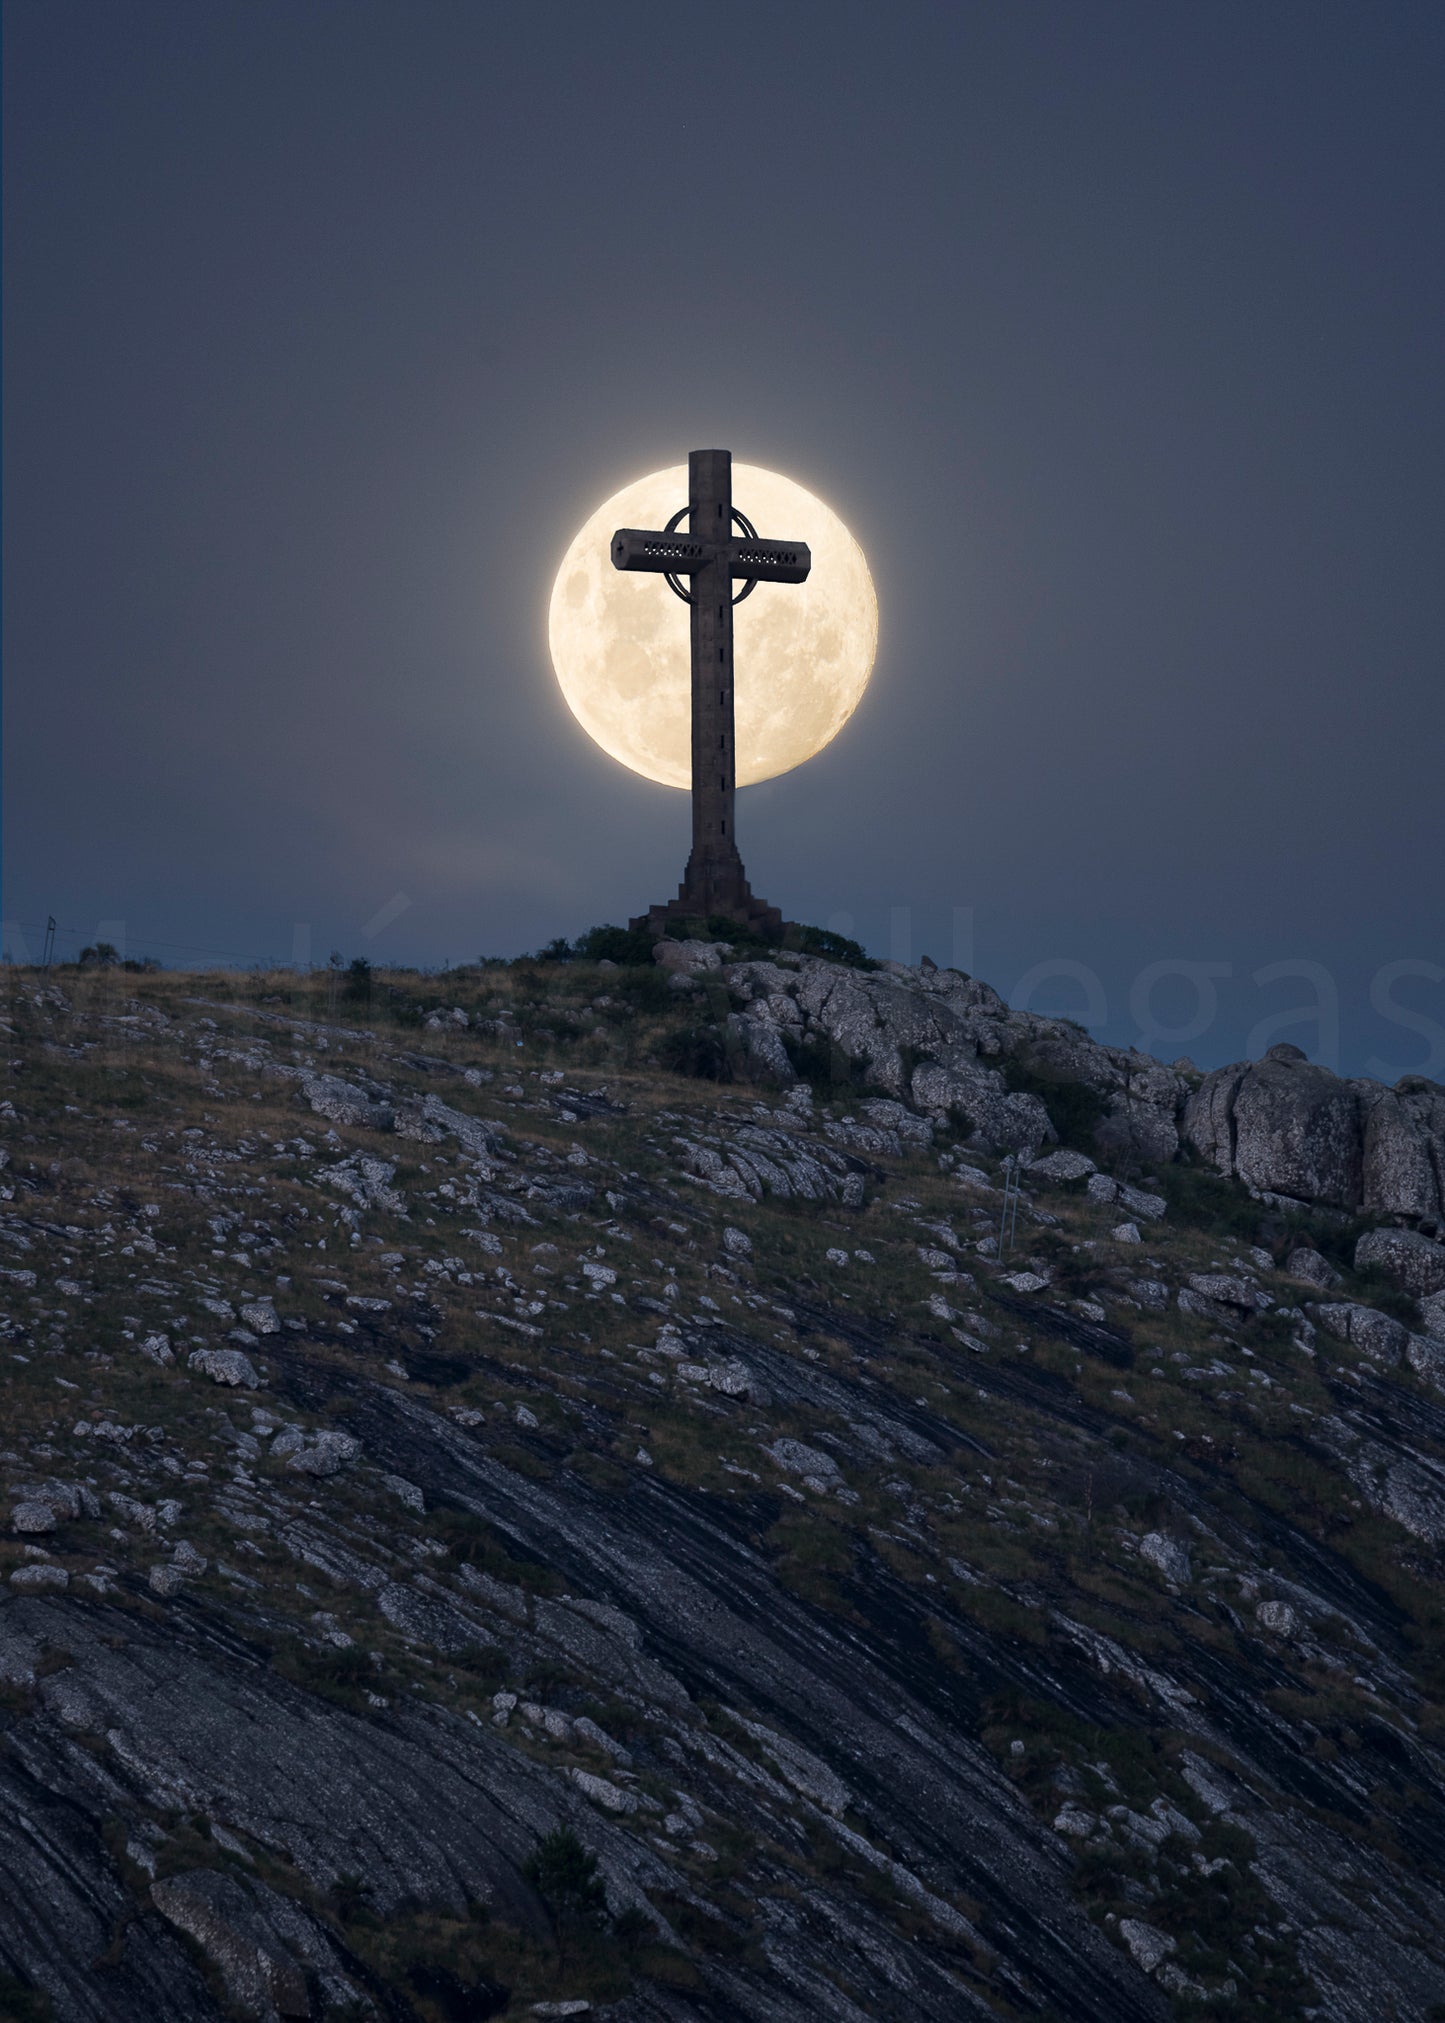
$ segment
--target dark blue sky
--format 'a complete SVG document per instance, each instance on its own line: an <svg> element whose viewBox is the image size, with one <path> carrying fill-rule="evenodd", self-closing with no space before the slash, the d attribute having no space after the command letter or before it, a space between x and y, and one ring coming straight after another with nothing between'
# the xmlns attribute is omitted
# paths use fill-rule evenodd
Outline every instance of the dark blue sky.
<svg viewBox="0 0 1445 2023"><path fill-rule="evenodd" d="M1237 1055L1262 1018L1337 988L1343 1064L1445 1074L1445 512L1444 11L1438 5L616 6L11 4L5 9L5 915L13 948L49 913L86 933L123 920L131 953L177 945L288 955L301 922L314 947L422 963L517 951L668 895L687 851L685 800L624 771L589 744L560 701L545 653L545 595L575 526L617 484L706 444L789 472L835 504L871 558L883 621L876 678L850 727L809 767L739 797L740 839L755 887L796 919L851 921L874 951L964 957L1007 993L1042 962L1096 972L1110 1036L1212 1061ZM1208 1030L1178 1045L1152 1029L1187 1022L1194 986L1140 973L1172 961L1229 965ZM1059 974L1037 985L1038 1007L1084 1013L1083 989ZM1255 973L1300 960L1323 966L1312 982Z"/></svg>

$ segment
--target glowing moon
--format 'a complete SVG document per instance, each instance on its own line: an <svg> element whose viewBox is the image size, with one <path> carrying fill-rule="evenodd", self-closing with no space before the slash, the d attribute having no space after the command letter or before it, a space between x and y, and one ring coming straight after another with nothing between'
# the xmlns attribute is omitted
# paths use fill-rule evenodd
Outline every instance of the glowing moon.
<svg viewBox="0 0 1445 2023"><path fill-rule="evenodd" d="M825 503L785 476L740 463L733 465L733 499L765 538L805 540L812 552L812 573L803 585L759 584L734 613L737 784L754 784L798 766L832 741L857 706L874 665L878 624L877 601L866 559L847 528ZM691 785L689 614L659 575L617 572L610 559L610 537L619 526L662 528L687 497L687 467L679 466L640 478L605 501L580 529L560 566L549 605L549 642L556 674L569 708L591 737L612 757L651 780L684 789Z"/></svg>

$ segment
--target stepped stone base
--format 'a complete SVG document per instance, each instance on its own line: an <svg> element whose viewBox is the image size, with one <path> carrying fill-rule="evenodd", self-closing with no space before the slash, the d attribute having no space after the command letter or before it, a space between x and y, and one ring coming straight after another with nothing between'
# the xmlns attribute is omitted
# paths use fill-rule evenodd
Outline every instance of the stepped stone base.
<svg viewBox="0 0 1445 2023"><path fill-rule="evenodd" d="M732 920L766 938L783 942L790 924L785 922L779 909L751 896L744 904L712 904L704 914L695 903L681 899L655 905L645 913L630 920L629 925L632 930L653 929L660 937L674 923L721 917Z"/></svg>
<svg viewBox="0 0 1445 2023"><path fill-rule="evenodd" d="M769 939L782 940L787 926L779 909L753 895L739 864L724 867L721 876L709 865L713 875L699 879L685 878L675 899L655 905L628 923L634 931L650 928L660 936L672 925L682 921L704 921L718 916L731 920Z"/></svg>

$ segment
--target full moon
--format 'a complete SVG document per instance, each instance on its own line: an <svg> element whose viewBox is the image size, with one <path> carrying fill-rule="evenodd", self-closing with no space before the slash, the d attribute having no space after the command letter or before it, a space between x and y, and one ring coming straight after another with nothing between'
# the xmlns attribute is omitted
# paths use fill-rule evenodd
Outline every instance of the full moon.
<svg viewBox="0 0 1445 2023"><path fill-rule="evenodd" d="M860 546L826 503L783 475L737 462L733 467L733 498L764 538L804 540L812 551L812 570L804 585L759 584L734 613L736 777L739 786L767 780L801 764L831 742L855 710L869 678L877 648L878 610L872 579ZM691 787L689 614L659 575L620 572L611 565L610 540L617 527L661 528L687 498L688 469L681 465L637 479L601 504L575 536L558 571L549 606L549 644L557 678L570 709L593 740L614 758L648 779L679 788Z"/></svg>

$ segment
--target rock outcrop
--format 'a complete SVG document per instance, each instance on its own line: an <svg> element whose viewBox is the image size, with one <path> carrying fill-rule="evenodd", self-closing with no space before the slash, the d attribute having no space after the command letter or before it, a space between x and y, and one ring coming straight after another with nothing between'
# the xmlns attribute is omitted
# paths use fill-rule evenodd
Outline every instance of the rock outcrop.
<svg viewBox="0 0 1445 2023"><path fill-rule="evenodd" d="M1309 1062L1299 1048L1283 1044L1272 1047L1261 1062L1228 1066L1207 1074L1185 1104L1182 1135L1219 1171L1238 1178L1254 1191L1292 1202L1399 1218L1434 1229L1440 1227L1445 1196L1445 1090L1411 1077L1395 1091L1365 1080L1344 1080Z"/></svg>
<svg viewBox="0 0 1445 2023"><path fill-rule="evenodd" d="M1427 2017L1445 1982L1445 1708L1430 1651L1445 1560L1445 1255L1428 1217L1393 1208L1355 1246L1348 1195L1407 1172L1400 1117L1434 1159L1429 1089L1377 1094L1282 1055L1219 1079L1195 1118L1234 1175L1242 1132L1256 1201L1168 1173L1176 1126L1201 1078L1105 1047L946 971L854 971L801 956L739 963L717 948L660 979L591 965L450 972L440 1019L433 980L397 974L395 1019L339 1024L324 982L241 977L223 1004L190 977L79 984L7 978L13 1157L0 1188L6 1404L0 1442L0 2003L66 2023L200 2023L590 2014L614 2023L952 2023L1047 2015L1082 2023ZM720 1081L662 1066L705 1017L733 1069ZM558 1833L591 1904L581 1935L539 1858ZM1340 1197L1303 1234L1282 1179Z"/></svg>
<svg viewBox="0 0 1445 2023"><path fill-rule="evenodd" d="M1011 1010L990 986L954 971L887 963L871 973L784 952L770 960L729 961L726 945L666 943L658 959L672 970L711 977L737 1008L727 1020L739 1074L786 1085L794 1079L798 1048L828 1048L859 1077L932 1118L954 1122L979 1148L1036 1154L1059 1136L1048 1110L1050 1094L1086 1090L1094 1108L1088 1139L1099 1158L1151 1165L1172 1161L1183 1143L1256 1194L1291 1204L1399 1220L1433 1233L1445 1227L1445 1088L1408 1076L1394 1090L1364 1079L1342 1080L1289 1044L1273 1046L1261 1062L1232 1064L1200 1077L1138 1052L1101 1045L1072 1023Z"/></svg>

